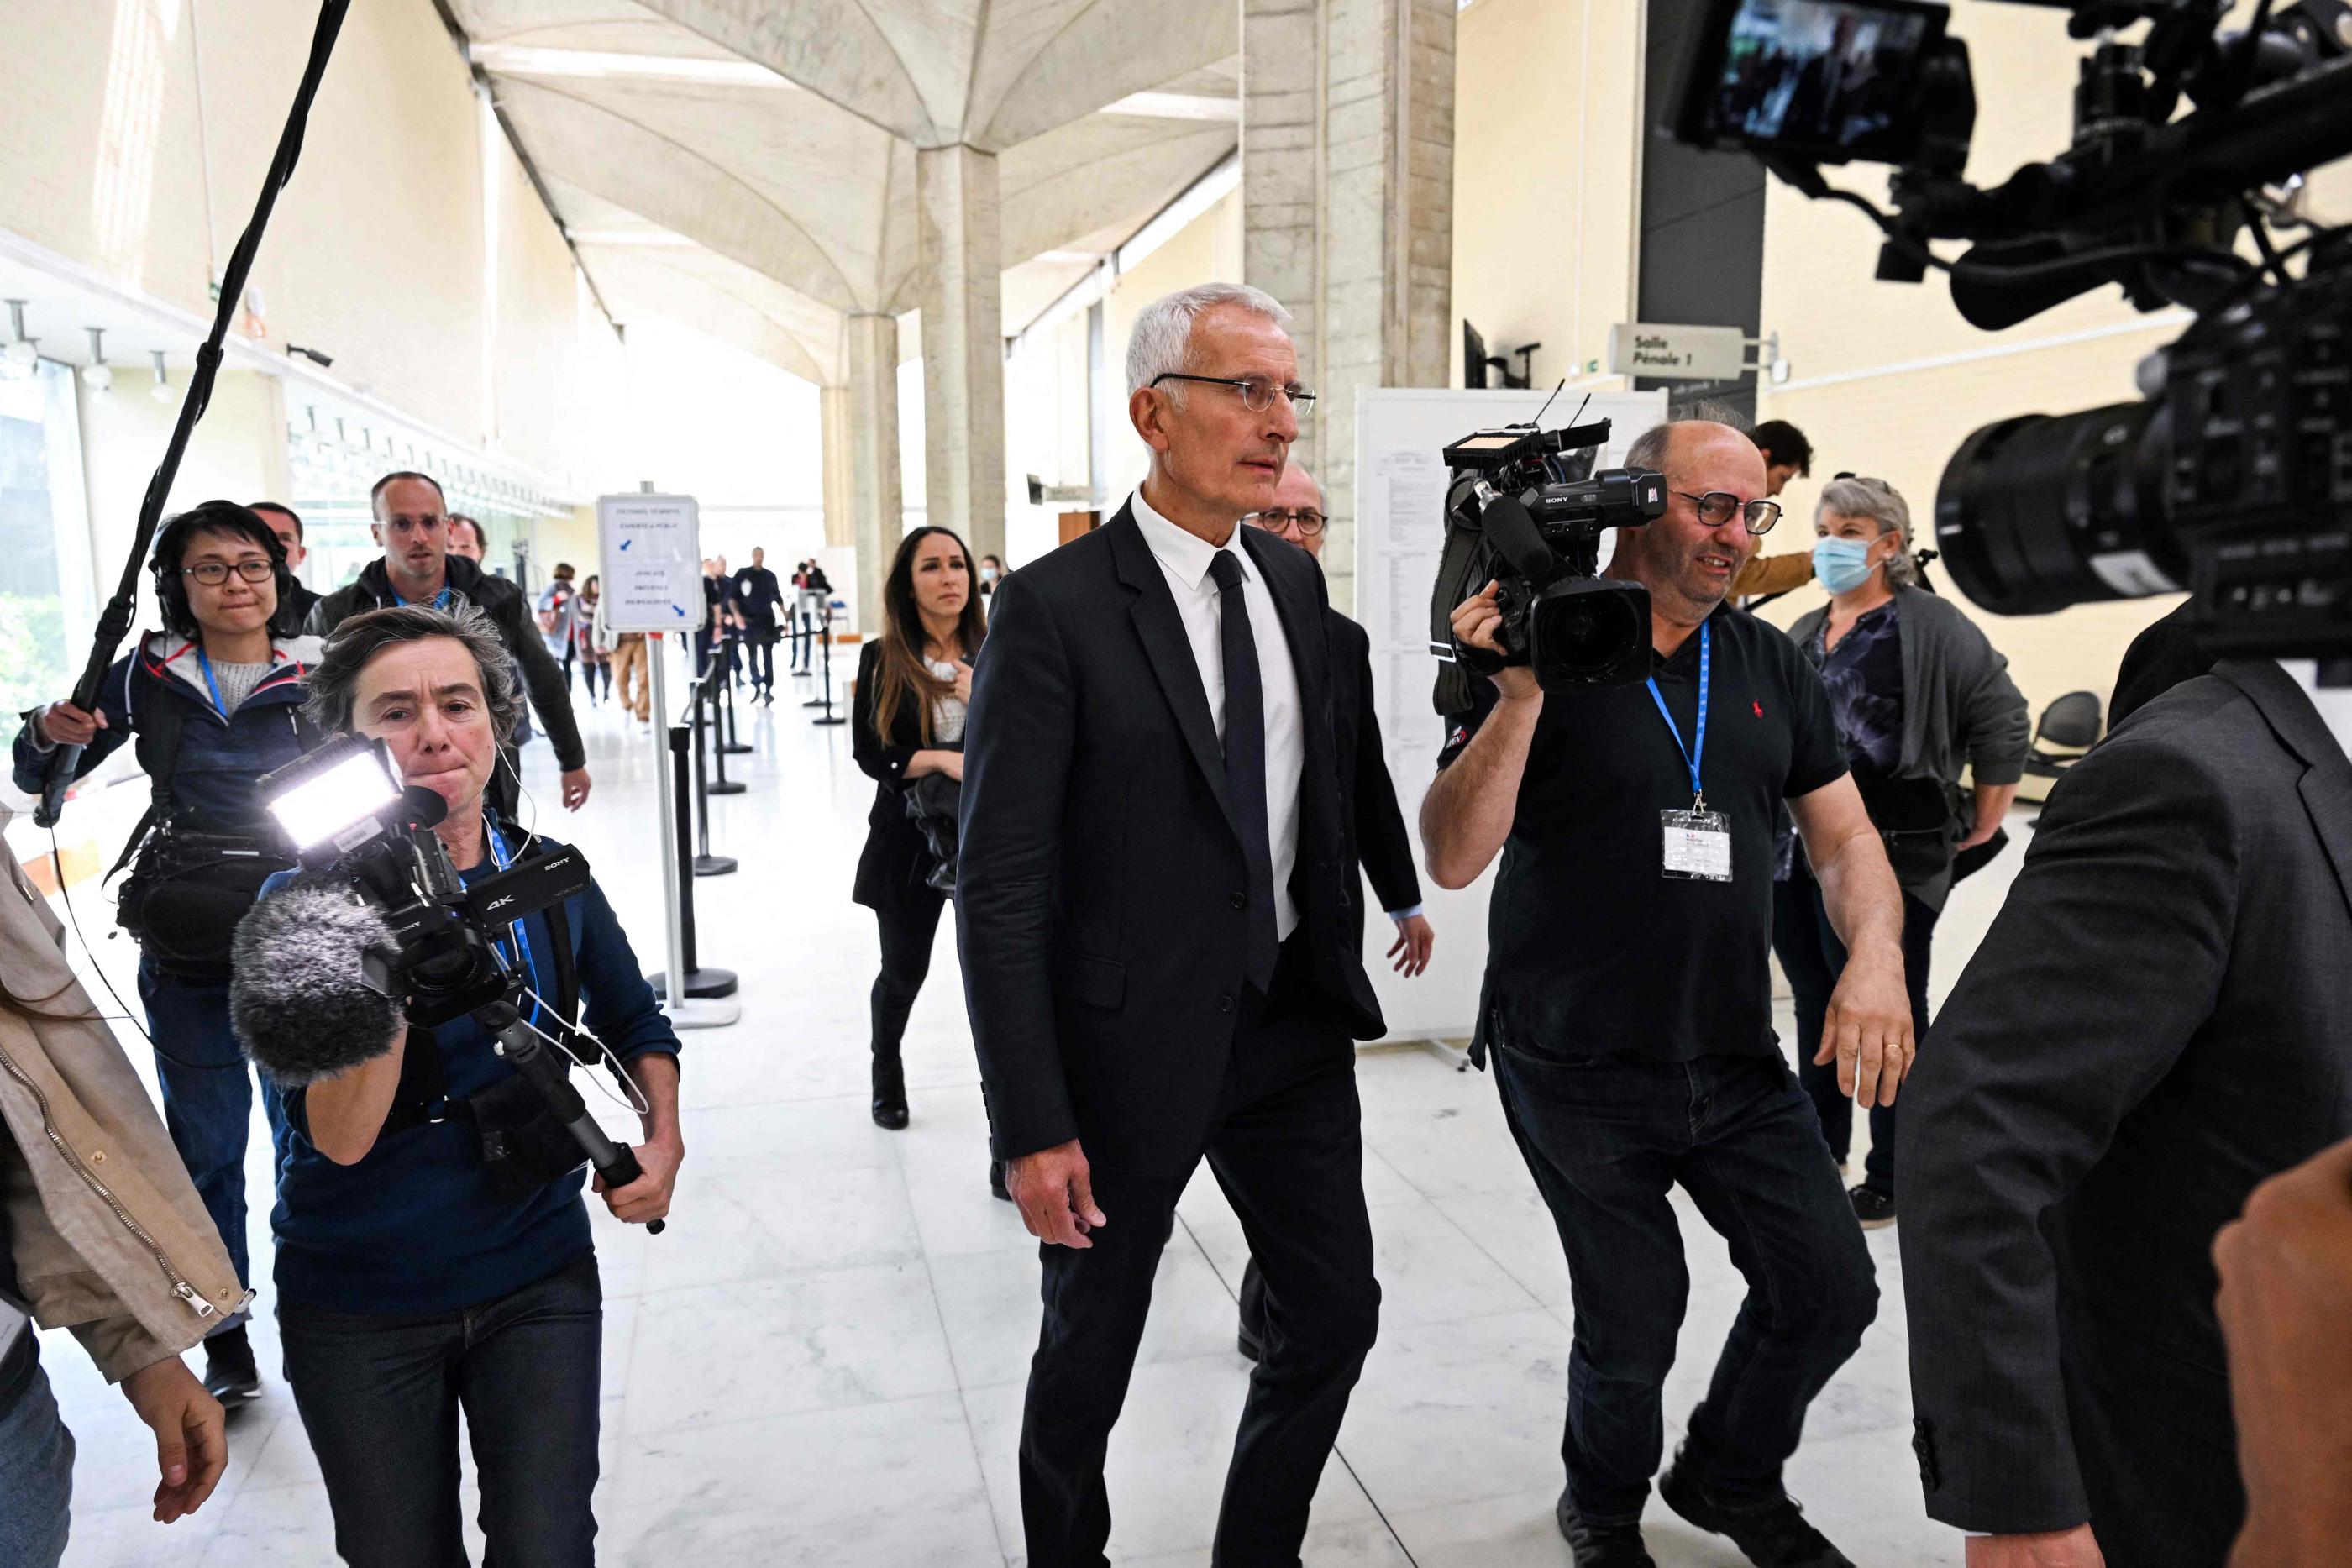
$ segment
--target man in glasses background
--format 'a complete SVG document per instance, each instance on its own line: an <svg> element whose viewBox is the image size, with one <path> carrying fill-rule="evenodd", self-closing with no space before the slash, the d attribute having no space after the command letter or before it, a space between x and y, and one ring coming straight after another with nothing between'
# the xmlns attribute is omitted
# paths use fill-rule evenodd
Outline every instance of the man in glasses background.
<svg viewBox="0 0 2352 1568"><path fill-rule="evenodd" d="M1853 780L1822 679L1783 633L1725 601L1778 511L1758 447L1728 424L1692 419L1655 427L1633 442L1627 465L1663 472L1671 498L1664 517L1621 533L1607 574L1645 586L1651 597L1654 674L1647 685L1547 695L1526 667L1503 669L1452 727L1421 815L1430 875L1443 887L1464 887L1504 853L1491 901L1489 956L1474 1058L1492 1061L1507 1121L1554 1218L1570 1265L1575 1310L1558 1522L1581 1568L1647 1568L1639 1521L1664 1449L1663 1385L1674 1358L1689 1281L1670 1190L1679 1184L1728 1246L1749 1291L1661 1494L1674 1511L1770 1568L1851 1568L1850 1560L1806 1522L1780 1480L1811 1402L1858 1347L1878 1303L1873 1264L1810 1101L1784 1060L1772 1027L1768 968L1776 815L1785 799L1851 960L1829 1005L1825 1033L1847 1093L1891 1105L1912 1053L1898 889ZM1493 584L1454 612L1456 639L1499 652Z"/></svg>

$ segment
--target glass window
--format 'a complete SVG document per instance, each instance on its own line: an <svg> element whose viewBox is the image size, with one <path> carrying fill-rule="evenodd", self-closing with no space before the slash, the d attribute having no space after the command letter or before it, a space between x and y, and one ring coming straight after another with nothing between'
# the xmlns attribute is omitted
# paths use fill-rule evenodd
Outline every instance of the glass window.
<svg viewBox="0 0 2352 1568"><path fill-rule="evenodd" d="M0 714L12 714L66 695L86 659L96 612L72 369L45 361L30 372L0 378Z"/></svg>

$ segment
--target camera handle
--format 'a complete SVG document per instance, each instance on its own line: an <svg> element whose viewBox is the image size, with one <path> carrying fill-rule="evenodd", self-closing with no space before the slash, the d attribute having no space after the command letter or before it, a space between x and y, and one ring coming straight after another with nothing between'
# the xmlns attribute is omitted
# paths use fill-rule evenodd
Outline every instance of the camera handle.
<svg viewBox="0 0 2352 1568"><path fill-rule="evenodd" d="M640 1178L642 1172L630 1148L609 1138L591 1115L582 1097L570 1082L566 1066L555 1059L527 1024L519 1016L498 1030L499 1053L503 1059L536 1088L589 1157L589 1162L609 1188L625 1186ZM665 1229L665 1220L656 1219L647 1223L648 1233L658 1235Z"/></svg>

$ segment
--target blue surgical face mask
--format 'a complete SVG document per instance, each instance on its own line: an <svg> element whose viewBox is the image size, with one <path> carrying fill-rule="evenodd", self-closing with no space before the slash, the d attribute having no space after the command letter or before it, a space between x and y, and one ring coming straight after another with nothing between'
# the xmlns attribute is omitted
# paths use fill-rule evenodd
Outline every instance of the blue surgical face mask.
<svg viewBox="0 0 2352 1568"><path fill-rule="evenodd" d="M1811 551L1815 575L1831 595L1841 595L1864 584L1883 562L1871 560L1872 541L1825 536L1817 540Z"/></svg>

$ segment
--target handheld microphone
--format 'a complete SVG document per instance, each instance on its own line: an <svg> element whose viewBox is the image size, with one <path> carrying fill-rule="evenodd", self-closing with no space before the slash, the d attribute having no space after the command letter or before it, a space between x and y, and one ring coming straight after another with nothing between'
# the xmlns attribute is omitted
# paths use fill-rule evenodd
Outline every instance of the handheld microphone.
<svg viewBox="0 0 2352 1568"><path fill-rule="evenodd" d="M381 914L353 897L347 885L305 876L267 895L241 918L233 941L230 1001L233 1028L250 1059L279 1084L292 1089L335 1075L388 1052L401 1019L399 1001L371 981L367 972L372 956L380 969L397 956L397 944Z"/></svg>

